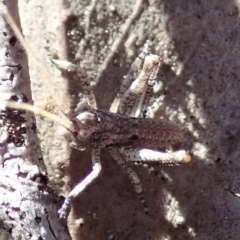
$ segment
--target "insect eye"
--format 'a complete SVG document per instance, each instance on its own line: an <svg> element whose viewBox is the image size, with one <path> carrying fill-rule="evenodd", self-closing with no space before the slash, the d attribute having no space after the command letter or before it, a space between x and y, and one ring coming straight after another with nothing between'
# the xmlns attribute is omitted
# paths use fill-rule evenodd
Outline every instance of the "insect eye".
<svg viewBox="0 0 240 240"><path fill-rule="evenodd" d="M87 140L91 135L91 131L85 129L81 129L80 131L79 129L78 135L78 139L83 140Z"/></svg>

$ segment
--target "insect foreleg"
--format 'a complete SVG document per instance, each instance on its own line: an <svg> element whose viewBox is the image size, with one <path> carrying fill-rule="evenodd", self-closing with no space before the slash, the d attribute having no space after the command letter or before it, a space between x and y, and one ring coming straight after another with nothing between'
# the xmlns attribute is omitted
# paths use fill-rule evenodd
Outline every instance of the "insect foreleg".
<svg viewBox="0 0 240 240"><path fill-rule="evenodd" d="M94 149L92 152L92 158L93 168L91 172L87 175L87 177L74 187L70 193L69 193L64 202L64 203L61 208L58 212L60 218L65 218L67 217L69 212L70 212L70 206L73 200L90 184L94 179L98 177L102 167L101 168L100 155L100 149Z"/></svg>

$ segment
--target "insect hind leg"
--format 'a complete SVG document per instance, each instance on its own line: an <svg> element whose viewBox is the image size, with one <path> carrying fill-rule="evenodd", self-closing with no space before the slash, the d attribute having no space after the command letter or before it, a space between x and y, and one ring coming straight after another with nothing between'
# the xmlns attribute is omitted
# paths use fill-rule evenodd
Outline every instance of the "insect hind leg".
<svg viewBox="0 0 240 240"><path fill-rule="evenodd" d="M139 198L143 206L144 210L145 213L148 214L148 207L146 203L145 199L143 196L143 189L139 178L136 172L129 166L127 164L125 159L122 155L119 149L114 147L108 147L108 150L111 155L116 162L123 167L123 168L126 172L130 178L133 185L134 185L134 189L137 194L138 194L138 198Z"/></svg>

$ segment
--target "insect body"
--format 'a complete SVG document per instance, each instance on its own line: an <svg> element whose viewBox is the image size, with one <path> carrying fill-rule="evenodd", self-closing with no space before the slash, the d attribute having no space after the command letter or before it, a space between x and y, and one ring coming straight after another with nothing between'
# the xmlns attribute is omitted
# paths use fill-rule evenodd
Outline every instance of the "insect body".
<svg viewBox="0 0 240 240"><path fill-rule="evenodd" d="M176 125L169 121L158 119L142 118L130 117L133 116L145 116L146 107L149 103L149 99L153 93L152 89L158 70L160 63L160 58L155 55L146 55L142 70L136 80L132 79L134 75L130 70L130 75L126 77L122 87L117 95L117 99L114 103L118 102L117 108L113 103L112 108L114 112L99 110L92 107L85 103L81 103L75 112L75 116L71 119L74 139L74 144L76 148L83 150L88 147L91 149L93 168L86 178L77 185L69 194L59 212L60 217L64 218L67 216L72 200L86 188L99 174L101 170L100 151L103 148L107 148L115 160L125 168L135 186L135 190L140 194L142 190L137 174L125 163L128 161L133 161L148 162L153 161L168 165L176 165L182 163L186 163L190 161L190 157L186 151L182 150L175 152L161 152L160 149L165 149L176 143L181 141L182 137L181 129ZM136 61L131 68L135 67Z"/></svg>
<svg viewBox="0 0 240 240"><path fill-rule="evenodd" d="M103 148L107 146L117 146L119 147L124 146L130 148L165 148L181 140L182 134L178 126L168 121L157 119L136 118L128 117L100 110L90 109L86 111L78 112L76 117L72 120L75 124L77 139L77 148L84 148L88 146L92 148Z"/></svg>

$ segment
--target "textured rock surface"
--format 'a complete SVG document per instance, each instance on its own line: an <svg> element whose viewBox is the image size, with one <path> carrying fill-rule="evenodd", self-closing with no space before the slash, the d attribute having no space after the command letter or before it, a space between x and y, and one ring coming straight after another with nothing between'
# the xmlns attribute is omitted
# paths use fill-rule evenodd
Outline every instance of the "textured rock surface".
<svg viewBox="0 0 240 240"><path fill-rule="evenodd" d="M66 4L64 11L60 0L35 2L20 0L23 30L34 52L43 66L48 64L47 55L64 58L77 63L84 69L90 80L98 78L95 93L99 109L108 109L116 93L122 78L127 72L131 63L147 39L153 40L152 52L163 56L165 63L160 71L159 78L163 83L162 96L159 113L186 128L186 141L194 156L191 163L177 168L157 168L151 173L141 166L135 166L143 185L145 197L149 206L149 215L145 215L131 182L123 170L113 161L108 153L103 152L102 156L103 170L100 177L77 199L69 226L77 239L237 239L240 233L239 222L240 207L239 190L240 186L239 173L239 141L240 133L239 115L240 65L239 36L239 1L223 1L219 0L205 1L151 1L142 3L142 8L119 50L105 70L101 71L103 63L110 51L111 46L121 32L120 28L132 12L134 6L131 1L123 1L120 5L118 1L97 2L92 12L89 26L87 15L90 11L91 1L72 1ZM40 137L52 184L59 187L63 185L62 179L65 173L72 186L89 172L91 165L88 152L79 152L68 148L68 140L62 127L40 119ZM76 77L65 74L62 81L56 80L60 74L49 66L45 67L49 72L49 77L57 91L61 105L73 106L84 97L81 93L81 88ZM49 110L53 109L54 105L46 88L42 88L42 81L32 69L32 81L34 85L36 104ZM59 167L67 164L67 174Z"/></svg>

